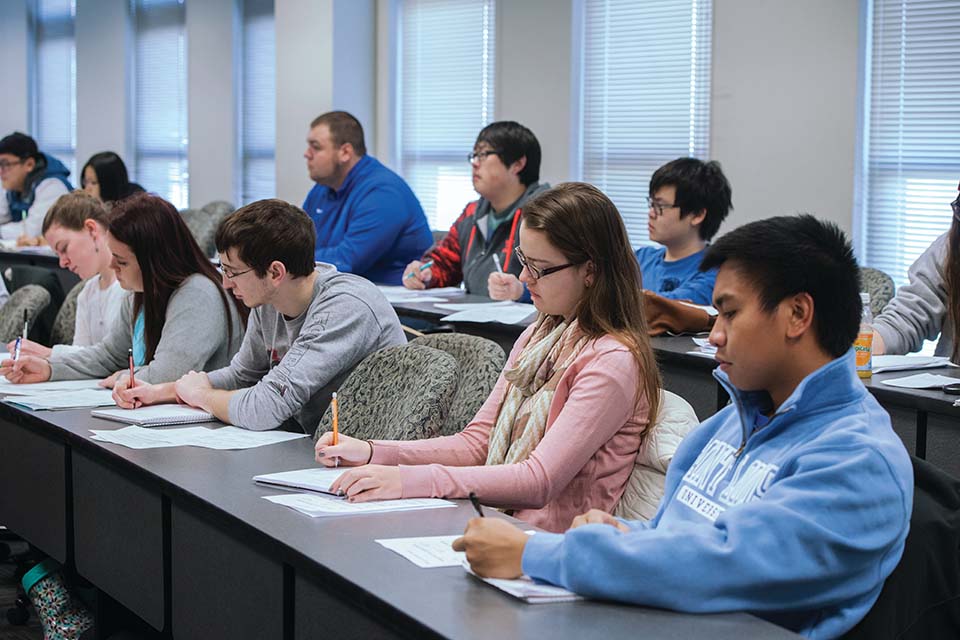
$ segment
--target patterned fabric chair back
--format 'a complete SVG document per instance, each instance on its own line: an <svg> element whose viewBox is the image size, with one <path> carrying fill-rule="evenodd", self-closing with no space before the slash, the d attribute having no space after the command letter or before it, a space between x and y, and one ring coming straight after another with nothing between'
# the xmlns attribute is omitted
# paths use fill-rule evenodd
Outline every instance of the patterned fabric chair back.
<svg viewBox="0 0 960 640"><path fill-rule="evenodd" d="M870 294L871 305L871 310L874 317L880 314L888 302L893 298L895 291L895 287L893 279L886 273L875 268L862 267L860 270L861 274L862 290Z"/></svg>
<svg viewBox="0 0 960 640"><path fill-rule="evenodd" d="M502 348L496 343L490 340L476 336L457 333L441 333L416 338L410 343L434 348L446 352L455 358L459 369L457 387L451 408L445 420L441 431L441 435L452 435L462 430L475 416L477 412L490 395L506 362L506 356Z"/></svg>
<svg viewBox="0 0 960 640"><path fill-rule="evenodd" d="M50 303L51 295L47 290L38 285L24 285L13 292L8 300L0 310L0 342L5 344L17 338L22 331L25 311L28 327L32 327L37 318Z"/></svg>
<svg viewBox="0 0 960 640"><path fill-rule="evenodd" d="M407 344L383 349L367 356L350 374L338 390L339 417L339 430L346 435L362 439L380 439L405 440L429 438L439 435L456 390L458 370L456 360L447 353L420 345ZM332 428L331 408L327 408L314 435L315 439Z"/></svg>
<svg viewBox="0 0 960 640"><path fill-rule="evenodd" d="M86 281L82 281L73 287L66 297L61 307L56 316L51 332L51 344L72 344L74 337L76 324L77 306L77 299Z"/></svg>
<svg viewBox="0 0 960 640"><path fill-rule="evenodd" d="M216 251L215 242L216 231L221 221L227 216L234 211L233 205L224 201L214 201L199 209L188 209L181 211L182 217L205 255L212 257Z"/></svg>

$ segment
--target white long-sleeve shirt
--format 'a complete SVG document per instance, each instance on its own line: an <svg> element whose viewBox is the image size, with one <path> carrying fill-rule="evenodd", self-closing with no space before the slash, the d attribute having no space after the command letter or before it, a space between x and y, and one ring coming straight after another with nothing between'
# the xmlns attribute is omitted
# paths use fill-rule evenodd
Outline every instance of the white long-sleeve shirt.
<svg viewBox="0 0 960 640"><path fill-rule="evenodd" d="M15 222L11 221L11 216L5 192L0 191L0 238L7 240L15 240L21 236L40 237L44 218L48 210L60 196L68 192L62 181L56 178L46 178L37 185L33 203L30 207L25 220Z"/></svg>
<svg viewBox="0 0 960 640"><path fill-rule="evenodd" d="M120 317L121 305L127 293L116 280L108 287L104 289L100 287L100 275L96 274L85 283L78 297L74 338L72 344L55 345L51 357L56 358L102 341L106 336L111 326Z"/></svg>

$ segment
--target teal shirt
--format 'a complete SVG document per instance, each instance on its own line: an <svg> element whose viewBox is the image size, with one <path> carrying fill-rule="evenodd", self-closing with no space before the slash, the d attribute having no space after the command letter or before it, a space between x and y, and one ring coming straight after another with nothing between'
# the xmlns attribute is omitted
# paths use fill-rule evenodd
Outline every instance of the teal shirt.
<svg viewBox="0 0 960 640"><path fill-rule="evenodd" d="M144 313L142 308L136 318L134 323L132 341L132 346L135 366L144 366L146 363L145 324Z"/></svg>

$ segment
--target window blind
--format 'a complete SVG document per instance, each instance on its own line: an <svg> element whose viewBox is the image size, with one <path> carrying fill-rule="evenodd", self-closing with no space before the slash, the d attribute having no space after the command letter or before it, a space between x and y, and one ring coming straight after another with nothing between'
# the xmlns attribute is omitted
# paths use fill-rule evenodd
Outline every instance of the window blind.
<svg viewBox="0 0 960 640"><path fill-rule="evenodd" d="M35 7L34 28L33 100L31 130L40 150L54 156L66 165L71 172L71 181L78 187L80 182L77 172L75 155L76 139L76 71L74 26L75 22L75 0L37 0Z"/></svg>
<svg viewBox="0 0 960 640"><path fill-rule="evenodd" d="M868 3L863 119L864 131L861 163L858 225L864 262L889 274L899 286L906 283L908 266L940 235L949 229L952 213L949 203L956 198L960 169L960 3L949 0L873 0Z"/></svg>
<svg viewBox="0 0 960 640"><path fill-rule="evenodd" d="M472 186L471 167L466 158L471 151L478 132L493 120L494 108L495 31L495 0L406 0L401 4L400 31L398 42L399 76L398 83L400 171L420 200L432 228L446 230L459 215L467 202L477 198Z"/></svg>
<svg viewBox="0 0 960 640"><path fill-rule="evenodd" d="M712 4L710 0L584 0L582 20L580 171L583 180L597 186L613 200L623 217L633 245L648 244L646 198L651 174L662 164L679 157L694 156L706 160L709 152L709 122Z"/></svg>
<svg viewBox="0 0 960 640"><path fill-rule="evenodd" d="M240 145L242 178L237 183L241 185L240 202L244 204L260 199L276 197L275 158L276 115L275 96L275 71L276 67L274 5L274 0L243 0L241 48L240 99Z"/></svg>
<svg viewBox="0 0 960 640"><path fill-rule="evenodd" d="M135 34L134 117L135 176L137 181L147 190L162 196L181 209L187 207L189 197L187 106L185 8L182 0L132 0Z"/></svg>

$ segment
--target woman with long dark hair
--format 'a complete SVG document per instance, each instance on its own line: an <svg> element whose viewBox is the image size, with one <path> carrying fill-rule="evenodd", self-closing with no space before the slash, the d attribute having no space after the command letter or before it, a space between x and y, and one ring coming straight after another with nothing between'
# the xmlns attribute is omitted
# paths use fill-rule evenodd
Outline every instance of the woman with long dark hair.
<svg viewBox="0 0 960 640"><path fill-rule="evenodd" d="M621 216L612 202L595 187L582 183L566 183L538 195L525 205L516 255L523 268L520 274L540 315L518 340L493 391L470 424L455 436L405 442L359 440L341 435L336 446L329 432L318 438L316 457L324 465L366 465L346 472L333 485L355 501L412 497L466 498L473 491L486 504L510 510L517 517L553 532L566 529L578 510L591 505L611 512L622 496L646 428L655 421L659 403L659 375L647 333L640 274Z"/></svg>
<svg viewBox="0 0 960 640"><path fill-rule="evenodd" d="M121 158L115 152L107 151L94 154L85 164L81 173L81 184L84 191L105 203L111 204L145 190L139 184L129 181L127 169Z"/></svg>
<svg viewBox="0 0 960 640"><path fill-rule="evenodd" d="M14 383L109 376L128 367L128 349L133 351L137 379L153 383L174 381L191 370L215 369L227 365L240 346L247 309L223 291L220 275L199 247L177 211L170 203L155 195L141 194L116 203L108 223L107 243L120 286L134 293L125 302L106 337L100 343L51 361L33 356L22 356L18 362L4 361L0 372Z"/></svg>
<svg viewBox="0 0 960 640"><path fill-rule="evenodd" d="M937 356L949 356L952 362L960 364L960 342L957 338L960 331L960 194L951 204L953 216L950 230L938 238L911 266L908 273L909 283L899 289L894 297L874 322L873 354L904 354L919 350L925 340L939 339L935 352Z"/></svg>

